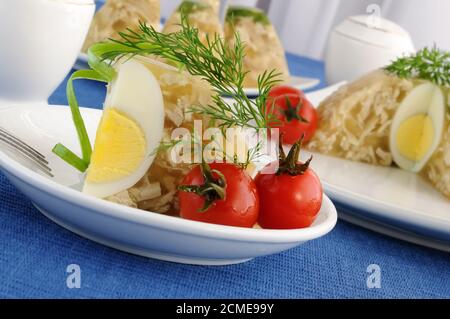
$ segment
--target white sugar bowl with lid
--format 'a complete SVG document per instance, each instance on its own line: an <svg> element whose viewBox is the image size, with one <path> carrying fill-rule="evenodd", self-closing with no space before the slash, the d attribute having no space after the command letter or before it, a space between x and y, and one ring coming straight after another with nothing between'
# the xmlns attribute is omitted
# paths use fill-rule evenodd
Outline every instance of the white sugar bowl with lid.
<svg viewBox="0 0 450 319"><path fill-rule="evenodd" d="M29 103L45 103L52 92L68 73L76 59L86 36L95 11L95 4L93 0L12 0L8 1L2 0L0 4L0 39L2 46L0 53L0 106L5 105Z"/></svg>
<svg viewBox="0 0 450 319"><path fill-rule="evenodd" d="M352 81L371 71L388 65L393 60L398 57L411 54L415 52L414 44L408 32L398 25L392 22L382 18L364 15L349 17L332 31L327 47L325 60L326 76L328 84L332 84L342 81Z"/></svg>

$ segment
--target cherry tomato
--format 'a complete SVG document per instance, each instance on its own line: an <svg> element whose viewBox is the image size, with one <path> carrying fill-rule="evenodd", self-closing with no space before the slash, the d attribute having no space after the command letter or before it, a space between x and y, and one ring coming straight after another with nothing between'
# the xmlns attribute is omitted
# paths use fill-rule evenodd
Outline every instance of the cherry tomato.
<svg viewBox="0 0 450 319"><path fill-rule="evenodd" d="M189 173L185 177L181 185L179 194L180 214L182 218L203 222L232 226L251 228L256 224L259 212L259 198L255 184L251 177L242 169L233 164L223 163L214 163L210 164L202 164L196 167ZM211 183L213 183L216 190L211 190ZM224 192L222 197L221 195L222 189Z"/></svg>
<svg viewBox="0 0 450 319"><path fill-rule="evenodd" d="M303 92L291 88L289 91L285 86L280 88L275 88L269 95L267 102L267 112L273 114L279 121L271 124L271 127L280 129L280 134L284 134L286 143L293 144L303 136L304 136L304 143L308 142L313 136L317 128L318 116L317 112L311 103L306 98ZM292 91L293 92L297 91L297 93L282 93ZM275 95L280 93L280 95Z"/></svg>
<svg viewBox="0 0 450 319"><path fill-rule="evenodd" d="M260 198L260 212L258 220L259 225L263 228L274 229L292 229L309 227L312 224L321 208L323 192L321 182L309 165L311 159L306 163L293 162L293 157L296 153L291 154L283 161L270 163L255 179L256 184ZM300 147L300 144L295 144L294 147Z"/></svg>
<svg viewBox="0 0 450 319"><path fill-rule="evenodd" d="M273 99L274 98L281 96L293 94L291 95L297 95L301 97L305 97L305 96L304 92L298 89L288 86L276 86L271 89L268 96Z"/></svg>

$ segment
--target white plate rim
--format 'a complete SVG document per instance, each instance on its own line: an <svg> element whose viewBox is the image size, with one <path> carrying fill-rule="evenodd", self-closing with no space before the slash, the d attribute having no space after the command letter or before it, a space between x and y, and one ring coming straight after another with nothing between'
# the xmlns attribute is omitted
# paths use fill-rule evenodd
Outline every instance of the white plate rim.
<svg viewBox="0 0 450 319"><path fill-rule="evenodd" d="M320 84L320 79L316 78L304 77L296 75L291 75L290 78L290 83L285 83L285 85L288 85L297 89L304 90L312 89L313 88ZM243 89L246 95L251 96L258 96L259 92L258 88L247 88L249 87ZM307 82L303 84L299 84L291 83L295 81L300 81Z"/></svg>
<svg viewBox="0 0 450 319"><path fill-rule="evenodd" d="M322 181L326 193L335 201L341 203L346 204L359 210L374 214L388 219L395 220L399 222L417 226L419 227L450 234L450 220L446 220L436 216L426 214L418 210L407 209L391 203L387 203L380 200L371 198L365 195L359 194L343 188L334 185L328 182Z"/></svg>
<svg viewBox="0 0 450 319"><path fill-rule="evenodd" d="M339 219L355 225L396 239L414 244L446 252L450 252L450 247L449 243L436 238L415 233L403 228L396 227L390 224L365 216L359 216L355 213L346 211L341 208L339 214Z"/></svg>

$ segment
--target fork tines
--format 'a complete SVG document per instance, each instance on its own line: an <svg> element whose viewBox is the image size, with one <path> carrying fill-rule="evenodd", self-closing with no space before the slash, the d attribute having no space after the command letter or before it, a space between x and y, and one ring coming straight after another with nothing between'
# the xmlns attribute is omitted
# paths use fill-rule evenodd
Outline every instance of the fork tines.
<svg viewBox="0 0 450 319"><path fill-rule="evenodd" d="M46 160L45 156L35 149L29 145L13 135L9 132L2 128L0 128L0 140L14 149L19 152L30 160L43 172L48 176L53 177L52 170L48 165L50 163Z"/></svg>

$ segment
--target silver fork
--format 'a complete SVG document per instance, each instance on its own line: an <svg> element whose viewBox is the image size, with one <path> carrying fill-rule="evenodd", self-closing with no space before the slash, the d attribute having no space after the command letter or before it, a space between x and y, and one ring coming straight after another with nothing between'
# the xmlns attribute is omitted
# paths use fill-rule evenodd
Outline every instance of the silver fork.
<svg viewBox="0 0 450 319"><path fill-rule="evenodd" d="M14 149L24 156L34 164L44 173L48 176L53 177L52 171L49 166L49 162L44 158L46 157L23 141L16 137L12 134L4 129L0 127L0 141L6 144Z"/></svg>

